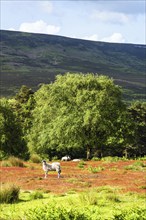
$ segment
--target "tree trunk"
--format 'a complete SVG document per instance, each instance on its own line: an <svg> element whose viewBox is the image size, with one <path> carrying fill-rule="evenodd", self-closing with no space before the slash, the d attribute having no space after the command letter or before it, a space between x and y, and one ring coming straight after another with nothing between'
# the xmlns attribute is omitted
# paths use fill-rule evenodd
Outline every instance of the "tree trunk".
<svg viewBox="0 0 146 220"><path fill-rule="evenodd" d="M89 146L87 146L87 160L89 160L91 155L91 150Z"/></svg>

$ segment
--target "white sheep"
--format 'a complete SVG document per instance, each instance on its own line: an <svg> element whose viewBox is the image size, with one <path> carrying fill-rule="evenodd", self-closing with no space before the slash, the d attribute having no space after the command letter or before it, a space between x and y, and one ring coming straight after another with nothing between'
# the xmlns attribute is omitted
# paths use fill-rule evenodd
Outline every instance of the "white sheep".
<svg viewBox="0 0 146 220"><path fill-rule="evenodd" d="M50 164L48 163L44 160L42 161L43 167L44 172L45 170L45 178L47 178L48 172L51 171L57 171L58 173L58 178L60 178L61 168L60 163L58 162L54 162Z"/></svg>
<svg viewBox="0 0 146 220"><path fill-rule="evenodd" d="M80 159L74 159L71 161L76 162L80 162L82 160Z"/></svg>
<svg viewBox="0 0 146 220"><path fill-rule="evenodd" d="M70 161L71 160L70 156L66 155L67 156L62 157L61 160L62 161Z"/></svg>

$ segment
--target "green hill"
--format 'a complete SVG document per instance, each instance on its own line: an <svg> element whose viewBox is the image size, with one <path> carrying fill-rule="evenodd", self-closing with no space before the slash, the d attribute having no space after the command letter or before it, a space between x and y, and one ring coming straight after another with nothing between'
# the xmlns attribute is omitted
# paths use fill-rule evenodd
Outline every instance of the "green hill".
<svg viewBox="0 0 146 220"><path fill-rule="evenodd" d="M70 38L52 35L37 34L0 30L1 41L0 43L1 53L0 57L1 61L1 96L13 96L22 85L26 85L36 90L41 83L48 83L54 80L57 74L62 74L66 72L81 72L85 73L90 72L107 75L111 77L115 80L115 83L122 86L124 90L124 99L129 100L135 99L144 100L145 92L145 77L146 63L145 65L146 57L146 45L126 44L97 42Z"/></svg>

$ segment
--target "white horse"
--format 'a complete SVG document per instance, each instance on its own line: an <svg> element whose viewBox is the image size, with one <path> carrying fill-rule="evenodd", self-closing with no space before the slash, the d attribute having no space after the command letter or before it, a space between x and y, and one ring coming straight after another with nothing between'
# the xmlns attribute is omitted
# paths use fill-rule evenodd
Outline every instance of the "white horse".
<svg viewBox="0 0 146 220"><path fill-rule="evenodd" d="M70 156L66 155L67 156L62 157L61 160L62 161L70 161L71 160Z"/></svg>
<svg viewBox="0 0 146 220"><path fill-rule="evenodd" d="M61 168L60 163L58 162L54 162L51 164L47 163L44 159L42 162L43 166L43 170L45 171L45 178L47 178L48 172L51 171L57 171L58 173L58 178L60 178Z"/></svg>

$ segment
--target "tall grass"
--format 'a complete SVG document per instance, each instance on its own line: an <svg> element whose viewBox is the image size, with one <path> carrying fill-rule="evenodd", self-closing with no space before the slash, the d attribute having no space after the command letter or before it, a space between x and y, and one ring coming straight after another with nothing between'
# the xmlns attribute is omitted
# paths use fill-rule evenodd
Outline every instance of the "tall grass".
<svg viewBox="0 0 146 220"><path fill-rule="evenodd" d="M42 199L43 197L43 193L38 191L35 191L31 193L30 194L29 198L30 196L30 200L38 199Z"/></svg>
<svg viewBox="0 0 146 220"><path fill-rule="evenodd" d="M0 191L0 203L14 203L18 201L19 197L20 189L19 187L12 184L5 184L7 185L2 185Z"/></svg>
<svg viewBox="0 0 146 220"><path fill-rule="evenodd" d="M27 198L28 200L22 201L23 196L20 196L21 200L18 204L10 205L2 205L2 219L7 220L9 219L14 220L18 219L21 220L68 220L146 220L146 208L144 203L145 201L145 197L135 193L125 194L121 194L119 188L113 188L109 186L102 186L82 193L70 194L63 196L58 195L53 195L45 193L43 199L31 199L28 192Z"/></svg>
<svg viewBox="0 0 146 220"><path fill-rule="evenodd" d="M38 154L32 154L30 157L30 161L34 163L39 163L43 160L41 158Z"/></svg>
<svg viewBox="0 0 146 220"><path fill-rule="evenodd" d="M24 167L24 163L23 160L20 159L16 157L12 156L10 157L6 160L2 161L1 166L6 167L4 166L8 167L15 166L20 167Z"/></svg>

